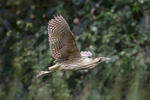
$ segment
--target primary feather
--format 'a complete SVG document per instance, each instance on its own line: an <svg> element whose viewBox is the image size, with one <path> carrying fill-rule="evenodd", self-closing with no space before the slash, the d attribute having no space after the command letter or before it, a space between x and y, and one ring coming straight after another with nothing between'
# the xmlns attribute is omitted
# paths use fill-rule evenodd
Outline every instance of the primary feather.
<svg viewBox="0 0 150 100"><path fill-rule="evenodd" d="M49 38L50 50L52 55L55 59L57 62L61 62L66 60L69 59L73 59L79 57L81 57L80 53L76 45L73 33L71 31L69 26L64 18L60 15L56 16L55 15L54 19L51 19L48 24L48 32Z"/></svg>

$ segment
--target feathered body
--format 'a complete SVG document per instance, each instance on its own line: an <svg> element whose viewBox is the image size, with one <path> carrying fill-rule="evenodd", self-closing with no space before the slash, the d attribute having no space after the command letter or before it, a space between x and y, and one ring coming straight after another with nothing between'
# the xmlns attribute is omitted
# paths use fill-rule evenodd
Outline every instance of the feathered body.
<svg viewBox="0 0 150 100"><path fill-rule="evenodd" d="M48 24L48 30L49 40L50 50L52 55L55 60L55 62L56 64L50 67L49 66L49 71L41 71L38 76L42 75L43 74L48 73L57 69L60 70L74 70L85 69L94 68L97 64L102 62L106 60L109 60L109 58L104 57L100 57L92 58L92 53L88 51L79 51L75 42L74 34L72 33L68 24L64 18L60 15L56 16L55 15L54 19L51 19Z"/></svg>

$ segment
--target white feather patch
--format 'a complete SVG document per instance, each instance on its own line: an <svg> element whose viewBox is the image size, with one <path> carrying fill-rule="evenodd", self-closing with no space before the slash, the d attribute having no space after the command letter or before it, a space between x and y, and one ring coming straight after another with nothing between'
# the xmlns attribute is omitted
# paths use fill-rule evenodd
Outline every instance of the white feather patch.
<svg viewBox="0 0 150 100"><path fill-rule="evenodd" d="M91 57L92 55L93 54L89 51L81 51L80 53L82 57Z"/></svg>

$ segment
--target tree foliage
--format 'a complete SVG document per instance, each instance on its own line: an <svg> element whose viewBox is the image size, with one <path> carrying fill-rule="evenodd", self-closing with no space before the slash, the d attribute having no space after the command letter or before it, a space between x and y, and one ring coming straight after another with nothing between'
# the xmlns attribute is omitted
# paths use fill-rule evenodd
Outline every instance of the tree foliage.
<svg viewBox="0 0 150 100"><path fill-rule="evenodd" d="M150 41L150 2L147 0L79 0L48 0L50 1L42 0L14 0L2 0L0 3L0 71L0 100L149 100L150 98L149 92L150 92ZM77 45L80 50L89 50L96 56L101 56L112 57L111 61L100 64L94 69L71 72L67 72L57 71L37 79L35 77L36 73L41 70L46 70L49 66L53 65L53 59L49 50L47 27L48 20L52 18L56 14L62 14L68 22L76 36Z"/></svg>

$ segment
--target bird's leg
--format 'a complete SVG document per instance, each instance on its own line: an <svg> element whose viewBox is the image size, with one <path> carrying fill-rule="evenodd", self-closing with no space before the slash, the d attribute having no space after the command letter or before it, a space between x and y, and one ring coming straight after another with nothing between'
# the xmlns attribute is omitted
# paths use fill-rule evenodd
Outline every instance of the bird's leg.
<svg viewBox="0 0 150 100"><path fill-rule="evenodd" d="M60 67L60 66L57 62L56 64L48 68L50 70L48 71L53 71Z"/></svg>
<svg viewBox="0 0 150 100"><path fill-rule="evenodd" d="M52 71L40 71L36 76L37 78L41 76L42 75L50 73Z"/></svg>
<svg viewBox="0 0 150 100"><path fill-rule="evenodd" d="M48 71L40 71L36 76L37 78L41 76L42 75L50 73L55 70L60 66L56 63L56 64L48 68L50 70Z"/></svg>

